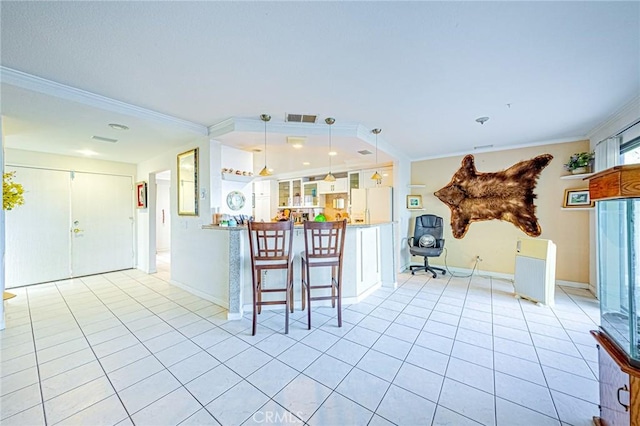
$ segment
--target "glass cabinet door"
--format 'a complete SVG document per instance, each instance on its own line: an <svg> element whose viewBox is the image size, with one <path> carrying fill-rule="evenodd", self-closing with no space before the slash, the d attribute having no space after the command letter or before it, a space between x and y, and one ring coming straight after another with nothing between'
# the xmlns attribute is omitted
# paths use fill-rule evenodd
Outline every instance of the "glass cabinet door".
<svg viewBox="0 0 640 426"><path fill-rule="evenodd" d="M638 245L640 241L640 199L615 200L599 201L597 206L598 222L598 242L601 326L630 356L638 362L638 340L637 307L640 302L637 285L640 279L637 275L639 271L637 264Z"/></svg>
<svg viewBox="0 0 640 426"><path fill-rule="evenodd" d="M292 203L289 205L294 206L301 206L302 204L302 181L299 179L292 181L291 190Z"/></svg>
<svg viewBox="0 0 640 426"><path fill-rule="evenodd" d="M290 201L291 193L291 181L280 181L278 184L278 206L282 207L291 205L291 199Z"/></svg>
<svg viewBox="0 0 640 426"><path fill-rule="evenodd" d="M303 184L304 188L304 194L303 205L307 207L314 207L318 205L318 201L317 194L318 194L317 183L307 182Z"/></svg>

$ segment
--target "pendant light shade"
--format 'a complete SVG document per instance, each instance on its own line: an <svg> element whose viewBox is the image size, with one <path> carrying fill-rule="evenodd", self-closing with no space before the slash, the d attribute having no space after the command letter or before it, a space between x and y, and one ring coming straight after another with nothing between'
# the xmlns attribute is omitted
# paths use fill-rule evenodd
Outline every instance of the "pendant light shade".
<svg viewBox="0 0 640 426"><path fill-rule="evenodd" d="M329 171L327 175L325 176L323 180L329 182L334 182L336 179L331 170L331 161L332 163L331 156L332 151L331 130L331 125L335 124L335 119L331 117L329 117L325 119L325 123L330 126L329 127Z"/></svg>
<svg viewBox="0 0 640 426"><path fill-rule="evenodd" d="M262 114L261 113L260 118L264 123L264 167L259 173L260 176L270 176L271 174L267 166L267 122L271 120L271 116L267 114Z"/></svg>
<svg viewBox="0 0 640 426"><path fill-rule="evenodd" d="M373 131L371 132L375 134L376 154L376 170L374 174L371 177L372 180L376 180L376 183L379 184L381 183L382 177L378 172L377 170L378 158L378 134L381 133L382 129L377 128L372 130Z"/></svg>

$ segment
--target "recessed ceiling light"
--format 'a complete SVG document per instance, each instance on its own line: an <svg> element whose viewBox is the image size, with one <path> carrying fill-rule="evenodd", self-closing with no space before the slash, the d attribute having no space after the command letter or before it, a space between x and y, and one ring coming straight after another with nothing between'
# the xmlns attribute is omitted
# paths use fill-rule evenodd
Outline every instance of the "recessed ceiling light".
<svg viewBox="0 0 640 426"><path fill-rule="evenodd" d="M335 151L330 151L329 154L331 156L336 156L337 154L337 152Z"/></svg>
<svg viewBox="0 0 640 426"><path fill-rule="evenodd" d="M287 138L287 143L289 144L293 147L299 149L303 146L307 138L303 137L294 137L290 136L288 137Z"/></svg>
<svg viewBox="0 0 640 426"><path fill-rule="evenodd" d="M303 162L302 164L305 166L309 166L310 164L310 162Z"/></svg>
<svg viewBox="0 0 640 426"><path fill-rule="evenodd" d="M129 127L125 125L116 123L110 123L109 126L110 127L116 130L120 130L124 131L125 130L129 130Z"/></svg>
<svg viewBox="0 0 640 426"><path fill-rule="evenodd" d="M75 152L82 154L86 156L91 156L98 155L98 153L91 150L85 149L83 150L78 150Z"/></svg>

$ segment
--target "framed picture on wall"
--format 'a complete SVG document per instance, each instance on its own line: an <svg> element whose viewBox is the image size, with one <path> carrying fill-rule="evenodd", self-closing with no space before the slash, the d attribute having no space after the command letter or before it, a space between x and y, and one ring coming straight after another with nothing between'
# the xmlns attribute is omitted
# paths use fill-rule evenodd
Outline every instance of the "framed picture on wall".
<svg viewBox="0 0 640 426"><path fill-rule="evenodd" d="M588 187L583 189L565 189L563 204L563 208L589 208L594 207L594 202L590 198L589 191Z"/></svg>
<svg viewBox="0 0 640 426"><path fill-rule="evenodd" d="M407 195L407 209L421 209L423 208L421 195Z"/></svg>
<svg viewBox="0 0 640 426"><path fill-rule="evenodd" d="M146 209L147 207L147 183L145 182L137 182L136 185L137 202L136 207L139 209Z"/></svg>

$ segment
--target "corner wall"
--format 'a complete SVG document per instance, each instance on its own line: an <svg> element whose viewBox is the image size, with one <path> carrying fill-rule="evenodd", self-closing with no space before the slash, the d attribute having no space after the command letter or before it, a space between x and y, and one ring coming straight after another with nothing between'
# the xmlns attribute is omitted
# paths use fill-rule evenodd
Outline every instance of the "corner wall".
<svg viewBox="0 0 640 426"><path fill-rule="evenodd" d="M552 240L557 246L556 279L576 283L585 286L589 284L589 255L590 241L589 210L574 211L561 210L565 188L587 188L587 183L580 180L561 180L560 176L567 175L562 166L572 153L590 150L589 142L585 141L546 145L526 148L474 154L476 167L479 172L494 172L506 169L516 163L546 153L553 155L555 159L542 171L536 187L536 215L543 231L539 238ZM446 225L444 233L447 265L451 267L472 269L476 254L484 260L476 266L482 271L512 275L514 271L516 242L518 238L530 238L509 222L495 220L472 223L463 239L453 238L450 225L451 214L449 208L432 194L447 185L453 175L459 168L463 156L450 157L412 162L411 170L411 182L426 183L426 188L413 189L411 193L422 195L425 211L413 212L408 236L413 233L415 218L422 214L435 214L443 217ZM429 259L435 265L444 265L445 253L441 257ZM413 263L422 263L422 258L413 257Z"/></svg>

